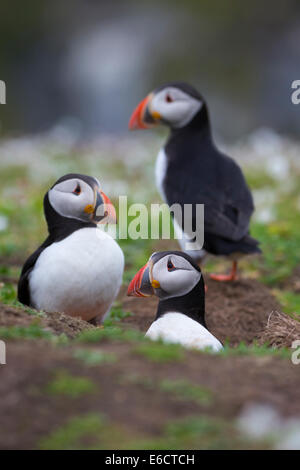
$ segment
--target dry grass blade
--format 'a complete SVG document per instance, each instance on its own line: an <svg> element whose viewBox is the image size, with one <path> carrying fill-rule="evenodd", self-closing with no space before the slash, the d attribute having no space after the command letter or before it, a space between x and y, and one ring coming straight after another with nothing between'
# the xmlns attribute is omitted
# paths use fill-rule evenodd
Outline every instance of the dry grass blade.
<svg viewBox="0 0 300 470"><path fill-rule="evenodd" d="M288 315L275 311L270 314L267 324L261 335L259 339L259 343L263 344L267 343L271 346L276 347L291 347L292 343L296 340L300 340L300 324L299 317L295 314Z"/></svg>

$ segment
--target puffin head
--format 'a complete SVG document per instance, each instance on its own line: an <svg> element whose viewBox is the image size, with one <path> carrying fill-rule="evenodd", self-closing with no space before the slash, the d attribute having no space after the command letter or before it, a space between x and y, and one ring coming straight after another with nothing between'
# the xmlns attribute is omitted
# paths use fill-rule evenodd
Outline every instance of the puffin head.
<svg viewBox="0 0 300 470"><path fill-rule="evenodd" d="M45 215L49 225L57 223L57 219L64 218L71 219L85 223L116 223L116 214L115 209L110 200L101 189L99 180L93 177L79 174L67 174L56 181L56 182L45 195L44 204Z"/></svg>
<svg viewBox="0 0 300 470"><path fill-rule="evenodd" d="M176 251L165 251L163 252L157 252L152 255L146 265L139 270L130 283L127 294L128 296L145 297L155 295L161 300L184 296L193 290L197 284L201 283L201 290L204 296L204 284L200 268L195 263L190 256L182 252Z"/></svg>
<svg viewBox="0 0 300 470"><path fill-rule="evenodd" d="M202 96L191 86L185 83L177 82L172 82L158 87L139 103L132 115L129 122L129 130L150 128L159 124L164 124L172 128L181 128L187 126L201 110L207 115L207 110L205 102Z"/></svg>

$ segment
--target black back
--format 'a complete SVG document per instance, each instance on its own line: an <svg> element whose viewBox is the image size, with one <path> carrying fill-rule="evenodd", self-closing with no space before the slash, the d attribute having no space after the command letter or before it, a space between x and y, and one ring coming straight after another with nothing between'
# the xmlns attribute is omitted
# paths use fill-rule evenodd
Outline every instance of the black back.
<svg viewBox="0 0 300 470"><path fill-rule="evenodd" d="M196 98L201 99L203 105L192 121L182 128L173 128L165 146L165 151L168 165L163 185L168 205L179 203L183 208L183 204L205 204L205 241L204 248L208 251L215 254L227 254L238 251L245 252L259 252L257 241L248 236L250 218L254 209L253 198L240 168L235 161L218 150L213 142L207 105L201 96L194 88L186 84L178 83L177 87ZM193 216L193 225L195 230L195 210ZM176 83L168 85L176 86Z"/></svg>

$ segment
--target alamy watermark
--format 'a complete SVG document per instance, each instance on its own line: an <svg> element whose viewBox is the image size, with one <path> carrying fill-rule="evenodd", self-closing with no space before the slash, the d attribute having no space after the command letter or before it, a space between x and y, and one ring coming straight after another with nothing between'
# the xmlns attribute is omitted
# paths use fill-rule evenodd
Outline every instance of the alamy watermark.
<svg viewBox="0 0 300 470"><path fill-rule="evenodd" d="M0 340L0 365L5 365L6 363L6 345L4 341Z"/></svg>
<svg viewBox="0 0 300 470"><path fill-rule="evenodd" d="M299 365L300 363L300 340L294 340L291 346L292 349L296 349L295 350L292 354L291 359L293 364L295 365Z"/></svg>
<svg viewBox="0 0 300 470"><path fill-rule="evenodd" d="M6 85L4 81L0 80L0 104L6 104Z"/></svg>
<svg viewBox="0 0 300 470"><path fill-rule="evenodd" d="M300 103L300 80L294 80L291 85L291 88L294 90L292 94L291 95L291 100L294 105L299 105Z"/></svg>
<svg viewBox="0 0 300 470"><path fill-rule="evenodd" d="M96 216L100 218L104 216L102 226L100 225L103 231L108 231L110 236L115 239L129 239L133 240L142 239L146 240L149 239L154 240L163 239L168 240L173 238L179 240L184 250L190 251L202 249L204 242L204 204L187 204L181 205L176 203L170 206L164 203L160 204L151 204L150 207L141 203L128 204L127 196L119 196L119 207L117 224L111 224L106 222L105 216L108 206L100 205L97 210ZM173 230L173 221L174 223L174 233ZM109 209L108 213L113 211Z"/></svg>

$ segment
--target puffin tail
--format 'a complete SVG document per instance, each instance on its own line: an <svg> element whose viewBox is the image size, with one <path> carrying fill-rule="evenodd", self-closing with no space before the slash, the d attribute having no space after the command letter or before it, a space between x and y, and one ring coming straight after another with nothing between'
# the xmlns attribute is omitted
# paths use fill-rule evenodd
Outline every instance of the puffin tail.
<svg viewBox="0 0 300 470"><path fill-rule="evenodd" d="M247 234L236 244L236 248L240 249L242 253L249 254L258 254L262 253L261 249L259 247L259 242L248 234Z"/></svg>

